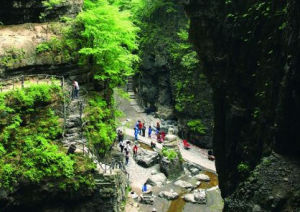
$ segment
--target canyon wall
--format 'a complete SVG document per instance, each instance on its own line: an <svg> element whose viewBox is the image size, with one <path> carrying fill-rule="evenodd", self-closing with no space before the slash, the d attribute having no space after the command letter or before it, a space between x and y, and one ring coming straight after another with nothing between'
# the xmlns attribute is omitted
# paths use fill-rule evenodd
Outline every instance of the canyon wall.
<svg viewBox="0 0 300 212"><path fill-rule="evenodd" d="M267 170L260 170L260 165L263 165L263 156L268 158L277 153L281 155L275 158L271 164L289 160L288 164L299 164L300 142L298 130L300 126L299 118L300 112L300 59L299 55L300 39L300 19L299 15L300 3L294 0L284 1L240 1L236 0L216 1L190 0L184 2L186 11L190 18L190 39L194 44L203 63L205 73L213 89L214 112L215 112L213 145L216 156L216 164L222 195L225 199L225 211L251 211L254 206L259 209L269 211L288 211L299 206L299 202L295 201L300 194L296 192L299 187L299 170L299 166L290 169L284 175L277 175L275 169L273 178L292 178L289 187L284 189L276 189L276 185L272 184L272 177L265 181L265 185L270 187L272 191L263 190L259 192L246 185L251 176L254 183L263 177L266 171L272 173L272 165L263 167ZM271 198L267 204L261 205L264 196ZM296 177L290 176L290 172L296 173ZM279 181L277 185L284 185L284 181ZM232 204L237 201L241 204Z"/></svg>
<svg viewBox="0 0 300 212"><path fill-rule="evenodd" d="M203 73L203 66L202 61L198 58L196 53L188 41L188 19L184 12L183 5L179 4L173 0L163 1L157 0L149 3L148 7L143 8L145 11L141 19L141 38L140 50L141 62L138 73L135 78L135 87L138 95L143 105L150 111L155 111L160 118L165 119L174 119L178 120L179 132L179 136L201 147L208 148L212 148L213 109L212 104L212 90Z"/></svg>

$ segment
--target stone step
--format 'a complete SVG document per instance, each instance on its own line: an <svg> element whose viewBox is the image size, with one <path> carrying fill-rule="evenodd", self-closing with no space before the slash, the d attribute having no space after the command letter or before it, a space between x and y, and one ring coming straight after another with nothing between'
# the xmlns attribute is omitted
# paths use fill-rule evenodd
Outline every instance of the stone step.
<svg viewBox="0 0 300 212"><path fill-rule="evenodd" d="M70 134L77 133L81 131L81 127L77 126L73 126L75 127L68 128L66 131L66 134Z"/></svg>
<svg viewBox="0 0 300 212"><path fill-rule="evenodd" d="M70 138L68 137L73 137L78 136L76 137L80 136L79 132L74 132L76 133L66 134L65 133L65 137Z"/></svg>
<svg viewBox="0 0 300 212"><path fill-rule="evenodd" d="M67 119L67 121L75 121L80 120L80 115L78 114L73 114L69 115L69 117Z"/></svg>

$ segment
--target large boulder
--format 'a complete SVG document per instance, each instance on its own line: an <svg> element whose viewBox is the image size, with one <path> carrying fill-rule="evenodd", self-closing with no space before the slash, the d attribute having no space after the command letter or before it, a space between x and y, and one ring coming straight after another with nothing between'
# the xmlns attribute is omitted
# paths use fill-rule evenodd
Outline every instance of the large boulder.
<svg viewBox="0 0 300 212"><path fill-rule="evenodd" d="M151 185L154 186L159 186L165 183L167 179L165 175L163 173L159 173L157 174L152 175L147 179L146 183Z"/></svg>
<svg viewBox="0 0 300 212"><path fill-rule="evenodd" d="M192 175L196 175L199 174L200 170L201 172L201 167L197 164L188 162L187 160L184 164L184 166Z"/></svg>
<svg viewBox="0 0 300 212"><path fill-rule="evenodd" d="M168 200L173 200L178 198L179 196L179 194L178 193L173 191L173 190L169 191L163 191L159 193L159 197L164 198Z"/></svg>
<svg viewBox="0 0 300 212"><path fill-rule="evenodd" d="M172 142L177 140L178 138L176 135L172 134L167 134L165 137L165 141Z"/></svg>
<svg viewBox="0 0 300 212"><path fill-rule="evenodd" d="M159 162L159 154L157 152L143 149L141 149L138 153L135 159L137 163L138 164L142 166L147 168L150 167Z"/></svg>
<svg viewBox="0 0 300 212"><path fill-rule="evenodd" d="M186 202L196 203L195 202L194 195L191 193L184 195L184 197L183 197Z"/></svg>
<svg viewBox="0 0 300 212"><path fill-rule="evenodd" d="M195 190L193 194L194 194L194 200L198 203L202 204L206 204L206 193L205 189L199 189Z"/></svg>
<svg viewBox="0 0 300 212"><path fill-rule="evenodd" d="M195 176L196 179L200 181L205 181L206 182L210 181L210 177L207 175L203 174L199 174Z"/></svg>
<svg viewBox="0 0 300 212"><path fill-rule="evenodd" d="M180 176L183 171L183 166L181 161L178 157L170 161L166 157L162 157L164 158L160 161L160 171L164 173L168 178L174 179Z"/></svg>
<svg viewBox="0 0 300 212"><path fill-rule="evenodd" d="M191 183L181 180L179 180L174 183L175 185L180 187L183 188L189 189L194 187Z"/></svg>
<svg viewBox="0 0 300 212"><path fill-rule="evenodd" d="M206 193L205 189L199 189L195 190L193 191L195 192L187 194L183 197L185 201L193 203L204 204L206 204Z"/></svg>

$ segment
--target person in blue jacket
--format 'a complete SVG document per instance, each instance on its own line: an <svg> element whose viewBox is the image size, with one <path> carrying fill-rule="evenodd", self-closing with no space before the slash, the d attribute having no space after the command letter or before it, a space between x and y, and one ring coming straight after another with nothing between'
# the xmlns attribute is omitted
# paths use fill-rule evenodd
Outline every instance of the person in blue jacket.
<svg viewBox="0 0 300 212"><path fill-rule="evenodd" d="M147 184L145 182L144 185L142 187L142 192L147 192Z"/></svg>
<svg viewBox="0 0 300 212"><path fill-rule="evenodd" d="M152 127L150 126L149 125L148 132L148 137L151 138L152 131Z"/></svg>
<svg viewBox="0 0 300 212"><path fill-rule="evenodd" d="M136 126L134 130L135 131L134 134L136 142L138 139L139 130Z"/></svg>

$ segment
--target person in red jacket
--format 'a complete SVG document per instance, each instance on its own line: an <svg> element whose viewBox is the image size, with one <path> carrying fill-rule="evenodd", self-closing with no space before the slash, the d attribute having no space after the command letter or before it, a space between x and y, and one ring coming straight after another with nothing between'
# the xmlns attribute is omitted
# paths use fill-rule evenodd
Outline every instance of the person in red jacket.
<svg viewBox="0 0 300 212"><path fill-rule="evenodd" d="M133 153L135 157L137 154L138 148L136 143L133 148Z"/></svg>
<svg viewBox="0 0 300 212"><path fill-rule="evenodd" d="M160 131L157 135L157 142L161 143L162 142L161 137Z"/></svg>
<svg viewBox="0 0 300 212"><path fill-rule="evenodd" d="M141 135L142 129L143 126L141 121L140 120L138 125L139 131L140 136Z"/></svg>

